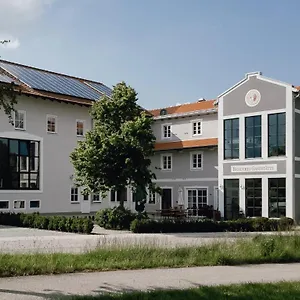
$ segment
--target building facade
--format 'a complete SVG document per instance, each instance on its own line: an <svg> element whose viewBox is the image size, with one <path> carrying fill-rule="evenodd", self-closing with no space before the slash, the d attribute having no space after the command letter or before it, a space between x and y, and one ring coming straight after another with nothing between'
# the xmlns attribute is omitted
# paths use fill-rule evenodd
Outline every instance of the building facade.
<svg viewBox="0 0 300 300"><path fill-rule="evenodd" d="M200 99L198 102L163 108L150 111L155 119L153 130L157 140L151 166L157 177L156 183L162 188L162 195L152 194L147 195L146 211L151 212L175 207L196 208L209 205L220 211L222 216L227 219L235 218L240 215L274 217L286 216L300 220L300 208L297 200L300 195L300 144L297 139L300 133L300 102L298 88L282 82L264 77L259 73L248 73L245 78L213 100ZM74 187L73 177L74 171L69 156L72 151L92 126L89 110L91 105L104 94L110 96L111 89L101 83L51 72L0 60L0 80L3 84L14 81L19 91L13 125L9 123L6 115L0 109L0 211L25 212L38 211L45 214L86 214L93 213L103 208L116 206L120 197L126 200L124 205L134 211L136 203L130 188L118 193L110 192L104 200L98 195L83 196L79 188Z"/></svg>

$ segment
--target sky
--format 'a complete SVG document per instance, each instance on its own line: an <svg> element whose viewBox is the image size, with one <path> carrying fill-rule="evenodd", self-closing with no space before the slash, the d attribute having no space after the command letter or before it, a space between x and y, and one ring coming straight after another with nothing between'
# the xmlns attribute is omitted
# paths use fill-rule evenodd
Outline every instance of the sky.
<svg viewBox="0 0 300 300"><path fill-rule="evenodd" d="M298 35L300 24L299 18L300 0L118 0L0 0L0 39L10 39L11 43L0 47L0 55L3 59L101 82L109 86L125 81L137 91L140 105L148 109L161 108L179 104L195 102L200 98L213 99L242 79L247 72L260 71L266 76L296 85L300 85L300 39Z"/></svg>

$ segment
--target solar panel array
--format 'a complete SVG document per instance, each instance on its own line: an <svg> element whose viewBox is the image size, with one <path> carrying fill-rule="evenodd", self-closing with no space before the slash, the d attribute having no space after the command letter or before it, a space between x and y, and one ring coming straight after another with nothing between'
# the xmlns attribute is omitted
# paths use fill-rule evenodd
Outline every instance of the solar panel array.
<svg viewBox="0 0 300 300"><path fill-rule="evenodd" d="M13 79L4 74L0 74L0 82L6 83L10 83L14 81Z"/></svg>
<svg viewBox="0 0 300 300"><path fill-rule="evenodd" d="M90 82L84 82L86 83L93 87L94 88L102 93L106 94L107 96L111 97L112 91L110 88L100 83Z"/></svg>
<svg viewBox="0 0 300 300"><path fill-rule="evenodd" d="M55 74L18 65L16 65L4 62L0 62L0 66L5 70L29 86L34 89L56 93L66 95L82 98L93 100L98 100L102 95L79 80L74 78L69 77L57 74ZM108 90L110 89L106 87Z"/></svg>

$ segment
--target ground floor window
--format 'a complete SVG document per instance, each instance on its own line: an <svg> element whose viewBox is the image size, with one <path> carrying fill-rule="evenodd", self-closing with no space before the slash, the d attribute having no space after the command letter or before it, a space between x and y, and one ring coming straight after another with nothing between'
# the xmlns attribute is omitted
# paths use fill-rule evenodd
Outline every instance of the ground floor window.
<svg viewBox="0 0 300 300"><path fill-rule="evenodd" d="M245 179L245 196L246 216L251 217L261 217L262 215L262 179L260 178L256 178L254 179Z"/></svg>
<svg viewBox="0 0 300 300"><path fill-rule="evenodd" d="M269 178L268 183L269 181L269 217L285 217L286 215L286 179L284 178Z"/></svg>
<svg viewBox="0 0 300 300"><path fill-rule="evenodd" d="M189 214L196 216L202 215L201 210L205 205L206 207L208 200L207 202L208 195L207 188L191 188L187 189L188 206L188 210Z"/></svg>
<svg viewBox="0 0 300 300"><path fill-rule="evenodd" d="M240 213L239 196L239 179L225 179L224 182L224 218L227 219L235 219L239 218Z"/></svg>

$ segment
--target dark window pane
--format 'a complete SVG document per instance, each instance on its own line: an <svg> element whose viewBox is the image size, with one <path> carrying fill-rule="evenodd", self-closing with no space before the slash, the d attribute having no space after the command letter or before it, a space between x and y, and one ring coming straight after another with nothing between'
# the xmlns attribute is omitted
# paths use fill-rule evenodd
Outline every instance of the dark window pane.
<svg viewBox="0 0 300 300"><path fill-rule="evenodd" d="M271 178L273 179L269 179L269 217L281 217L286 215L286 179L284 178Z"/></svg>
<svg viewBox="0 0 300 300"><path fill-rule="evenodd" d="M239 158L239 118L235 119L224 120L224 159L228 159Z"/></svg>
<svg viewBox="0 0 300 300"><path fill-rule="evenodd" d="M261 151L260 147L261 143L261 116L253 116L251 117L246 117L245 139L245 145L246 151L245 156L246 158L250 158L261 157Z"/></svg>
<svg viewBox="0 0 300 300"><path fill-rule="evenodd" d="M10 148L9 146L10 150L10 154L19 154L19 145L18 140L10 140Z"/></svg>
<svg viewBox="0 0 300 300"><path fill-rule="evenodd" d="M286 145L286 134L285 117L285 113L281 113L279 114L275 114L269 115L268 120L269 121L268 126L268 132L269 152L269 156L274 156L285 155L286 151L285 149Z"/></svg>
<svg viewBox="0 0 300 300"><path fill-rule="evenodd" d="M262 204L262 180L259 178L255 179L246 179L245 181L245 185L246 191L245 189L246 205L246 216L251 217L256 216L254 217L258 217L261 216L262 212L261 208Z"/></svg>

